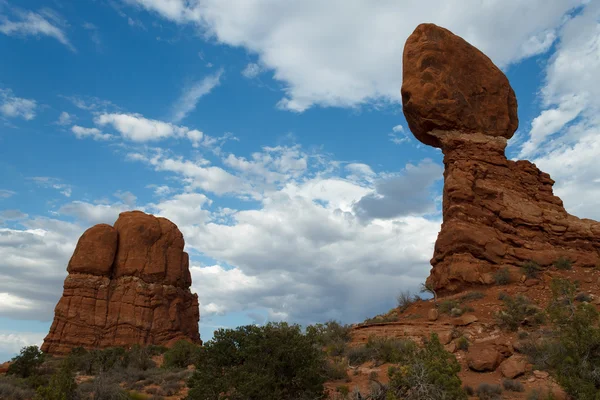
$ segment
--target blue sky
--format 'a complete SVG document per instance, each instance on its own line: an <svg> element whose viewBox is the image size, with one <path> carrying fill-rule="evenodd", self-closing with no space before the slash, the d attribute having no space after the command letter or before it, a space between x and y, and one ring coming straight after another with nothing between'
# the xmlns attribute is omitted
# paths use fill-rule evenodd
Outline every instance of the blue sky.
<svg viewBox="0 0 600 400"><path fill-rule="evenodd" d="M544 0L378 2L376 7L370 1L178 0L0 1L0 316L0 359L8 358L23 345L40 342L47 332L77 238L88 227L99 222L113 223L121 210L139 209L172 219L183 231L191 257L193 289L201 299L201 337L209 339L214 328L282 319L305 324L334 318L350 324L391 308L400 289L415 290L428 274L429 262L441 220L442 154L417 142L409 132L400 107L403 42L421 21L441 24L476 45L506 72L518 96L520 127L507 152L510 158L529 158L556 180L555 190L570 212L582 217L600 219L596 200L600 194L600 172L596 160L600 153L600 85L596 78L600 65L600 4L582 0Z"/></svg>

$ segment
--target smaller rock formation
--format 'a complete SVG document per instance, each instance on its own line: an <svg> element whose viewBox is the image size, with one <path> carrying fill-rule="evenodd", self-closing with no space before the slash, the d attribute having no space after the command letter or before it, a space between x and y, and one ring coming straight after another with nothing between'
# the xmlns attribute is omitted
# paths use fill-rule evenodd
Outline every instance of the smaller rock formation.
<svg viewBox="0 0 600 400"><path fill-rule="evenodd" d="M494 272L507 267L515 277L519 265L531 260L542 266L548 266L561 257L571 260L576 267L593 267L600 264L600 223L587 219L580 219L567 213L560 198L552 193L553 180L529 161L509 161L505 155L505 148L518 126L516 97L505 75L482 52L449 31L433 24L420 24L407 40L404 51L402 96L403 110L411 130L417 139L428 145L441 148L444 156L443 224L435 245L429 284L440 294L459 291L473 285L494 283Z"/></svg>
<svg viewBox="0 0 600 400"><path fill-rule="evenodd" d="M121 213L114 226L99 224L88 229L80 238L67 268L69 273L64 283L64 292L55 309L54 321L42 347L42 351L53 354L66 354L74 347L101 348L115 346L148 345L152 344L167 345L179 339L200 343L198 327L199 316L198 297L190 292L191 280L188 255L184 251L184 238L176 225L164 218L160 218L138 211Z"/></svg>

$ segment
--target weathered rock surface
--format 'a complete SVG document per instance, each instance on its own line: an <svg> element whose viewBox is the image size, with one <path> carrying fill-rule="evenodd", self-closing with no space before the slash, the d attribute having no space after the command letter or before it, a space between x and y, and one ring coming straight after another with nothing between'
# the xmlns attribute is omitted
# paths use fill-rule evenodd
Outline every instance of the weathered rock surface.
<svg viewBox="0 0 600 400"><path fill-rule="evenodd" d="M467 361L469 368L478 372L495 371L503 360L503 355L492 346L486 345L472 346L469 350Z"/></svg>
<svg viewBox="0 0 600 400"><path fill-rule="evenodd" d="M167 345L179 339L200 342L198 329L199 311L197 295L190 292L191 280L188 255L183 251L184 239L178 228L165 218L158 218L139 211L121 213L114 226L102 224L91 227L80 238L67 269L69 273L64 283L64 292L56 307L54 321L41 349L47 353L60 354L68 353L74 347L101 348L115 346L129 346L135 344L156 344Z"/></svg>
<svg viewBox="0 0 600 400"><path fill-rule="evenodd" d="M591 267L600 264L600 223L587 219L580 219L567 213L560 198L554 196L552 188L554 181L529 161L509 161L505 155L507 139L511 138L518 125L516 97L503 73L480 51L449 31L431 24L421 24L408 39L404 50L402 96L405 116L415 137L426 144L441 148L444 156L443 224L437 240L431 263L433 267L428 282L441 293L459 291L473 285L494 283L493 273L507 267L513 276L517 267L530 260L547 267L562 256L570 259L574 266Z"/></svg>
<svg viewBox="0 0 600 400"><path fill-rule="evenodd" d="M502 362L499 367L500 371L504 377L511 379L519 376L524 374L527 370L528 365L527 361L523 356L516 355L509 358Z"/></svg>

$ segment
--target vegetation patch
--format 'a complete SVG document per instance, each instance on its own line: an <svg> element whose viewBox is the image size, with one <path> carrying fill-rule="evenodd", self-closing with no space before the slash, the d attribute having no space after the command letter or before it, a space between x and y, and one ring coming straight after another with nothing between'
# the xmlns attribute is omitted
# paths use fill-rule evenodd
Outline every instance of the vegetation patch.
<svg viewBox="0 0 600 400"><path fill-rule="evenodd" d="M504 304L503 308L496 316L498 323L502 328L511 331L515 331L522 326L537 326L544 322L545 317L543 311L526 297L521 295L513 297L506 295L501 298Z"/></svg>
<svg viewBox="0 0 600 400"><path fill-rule="evenodd" d="M386 400L397 400L444 399L453 400L466 399L466 392L462 389L460 379L457 375L461 368L454 355L446 351L435 333L425 343L424 348L416 348L408 359L396 366L390 367L388 373L390 379Z"/></svg>
<svg viewBox="0 0 600 400"><path fill-rule="evenodd" d="M504 379L502 383L504 389L508 391L517 392L522 392L524 391L524 387L522 383L520 381L512 379Z"/></svg>
<svg viewBox="0 0 600 400"><path fill-rule="evenodd" d="M521 267L522 270L524 275L529 279L535 279L539 277L539 273L542 271L542 267L540 265L533 261L526 261Z"/></svg>
<svg viewBox="0 0 600 400"><path fill-rule="evenodd" d="M561 257L556 260L553 264L557 269L562 270L571 270L572 268L572 261L567 258L563 257Z"/></svg>
<svg viewBox="0 0 600 400"><path fill-rule="evenodd" d="M493 273L494 282L498 285L506 285L510 283L511 281L510 273L508 267L504 267L504 268L498 270Z"/></svg>
<svg viewBox="0 0 600 400"><path fill-rule="evenodd" d="M476 394L480 400L499 400L503 390L501 386L496 384L482 383L477 387Z"/></svg>

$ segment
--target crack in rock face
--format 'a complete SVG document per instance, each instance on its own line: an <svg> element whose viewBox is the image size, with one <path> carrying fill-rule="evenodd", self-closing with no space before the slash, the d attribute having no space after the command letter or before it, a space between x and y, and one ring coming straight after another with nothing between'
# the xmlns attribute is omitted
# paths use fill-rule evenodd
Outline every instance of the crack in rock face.
<svg viewBox="0 0 600 400"><path fill-rule="evenodd" d="M188 254L184 252L184 238L176 225L164 218L160 218L138 211L122 212L114 225L100 224L87 229L79 240L67 268L69 274L65 279L63 295L56 306L54 320L42 347L43 351L52 354L67 354L75 347L102 348L117 346L146 345L168 345L180 339L185 339L195 343L201 343L198 328L199 314L198 297L190 291L191 279Z"/></svg>
<svg viewBox="0 0 600 400"><path fill-rule="evenodd" d="M506 141L512 137L518 126L516 97L506 77L485 54L448 30L432 24L420 24L407 40L403 57L403 82L401 90L405 117L414 136L423 143L441 149L444 155L443 224L435 245L431 273L427 282L441 293L462 291L474 286L494 283L494 273L507 268L512 280L518 280L521 274L519 267L529 260L543 267L548 266L561 257L569 259L574 266L593 267L600 265L600 223L587 219L580 219L567 213L560 198L553 194L553 180L529 161L510 161L505 156Z"/></svg>

